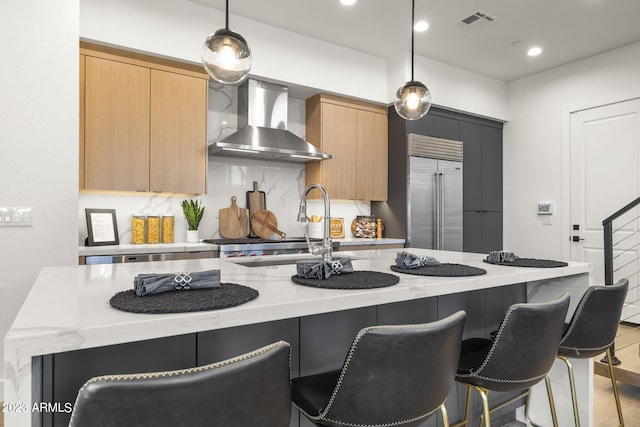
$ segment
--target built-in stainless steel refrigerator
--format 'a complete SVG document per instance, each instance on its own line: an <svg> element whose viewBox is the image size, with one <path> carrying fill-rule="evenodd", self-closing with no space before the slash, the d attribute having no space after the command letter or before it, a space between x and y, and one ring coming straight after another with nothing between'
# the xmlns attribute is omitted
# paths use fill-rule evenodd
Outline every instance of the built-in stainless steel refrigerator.
<svg viewBox="0 0 640 427"><path fill-rule="evenodd" d="M462 142L411 134L409 134L409 163L407 237L409 247L458 251L463 250L463 185Z"/></svg>

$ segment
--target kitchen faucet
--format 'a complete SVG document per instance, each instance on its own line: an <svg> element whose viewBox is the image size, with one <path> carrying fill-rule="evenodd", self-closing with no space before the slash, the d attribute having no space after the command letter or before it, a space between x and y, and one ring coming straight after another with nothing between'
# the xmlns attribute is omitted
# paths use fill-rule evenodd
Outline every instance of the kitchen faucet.
<svg viewBox="0 0 640 427"><path fill-rule="evenodd" d="M308 222L306 211L308 194L314 189L318 189L322 194L324 207L324 227L322 244L318 245L311 245L308 234L308 231L304 232L310 252L314 255L323 254L323 260L330 262L332 261L332 245L330 235L330 202L328 194L325 188L321 184L313 183L307 187L301 199L298 215L298 222Z"/></svg>

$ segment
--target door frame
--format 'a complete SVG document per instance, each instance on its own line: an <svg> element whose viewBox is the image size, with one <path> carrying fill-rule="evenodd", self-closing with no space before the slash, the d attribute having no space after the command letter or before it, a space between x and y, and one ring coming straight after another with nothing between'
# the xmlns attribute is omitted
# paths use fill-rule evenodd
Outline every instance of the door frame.
<svg viewBox="0 0 640 427"><path fill-rule="evenodd" d="M570 260L571 252L571 202L571 115L586 110L633 100L640 98L640 92L636 92L629 95L622 96L616 95L604 96L599 98L574 104L565 105L562 109L562 184L561 195L562 199L561 230L561 247L562 259Z"/></svg>

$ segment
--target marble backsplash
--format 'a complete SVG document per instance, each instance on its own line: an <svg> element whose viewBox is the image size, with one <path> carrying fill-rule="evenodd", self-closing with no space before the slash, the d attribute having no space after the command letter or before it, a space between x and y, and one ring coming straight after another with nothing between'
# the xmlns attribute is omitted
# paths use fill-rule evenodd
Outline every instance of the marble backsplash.
<svg viewBox="0 0 640 427"><path fill-rule="evenodd" d="M254 181L259 182L259 190L266 193L266 208L273 212L278 220L278 228L291 236L300 236L304 234L304 226L296 221L299 203L305 188L305 164L229 157L209 156L207 170L207 194L195 197L182 194L152 193L98 193L82 192L79 197L79 244L83 246L87 233L85 208L115 209L120 244L131 244L131 217L136 214L151 215L175 214L175 242L185 242L187 225L179 203L186 198L201 199L205 208L205 213L200 225L200 238L219 238L219 209L230 207L232 196L236 196L239 207L246 207L246 192L252 190ZM210 84L207 129L208 139L223 137L237 130L237 87ZM331 216L345 218L345 237L353 237L349 226L356 215L370 215L370 202L358 201L331 200ZM288 130L303 138L305 134L305 100L289 98ZM311 200L308 205L308 215L323 215L322 201Z"/></svg>

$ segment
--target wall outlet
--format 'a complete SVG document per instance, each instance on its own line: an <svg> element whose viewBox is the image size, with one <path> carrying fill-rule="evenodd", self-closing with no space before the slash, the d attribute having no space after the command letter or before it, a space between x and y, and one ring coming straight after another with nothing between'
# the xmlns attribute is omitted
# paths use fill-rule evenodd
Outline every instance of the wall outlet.
<svg viewBox="0 0 640 427"><path fill-rule="evenodd" d="M33 226L33 207L0 207L0 227L29 227Z"/></svg>

